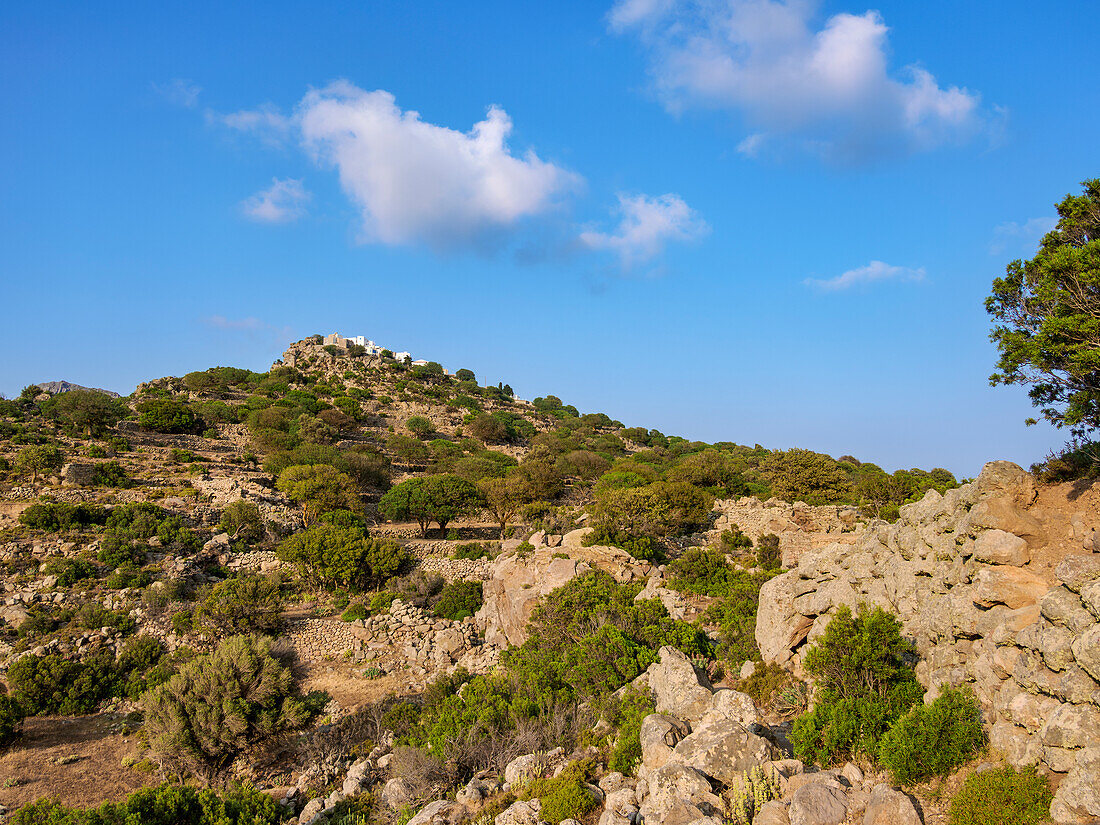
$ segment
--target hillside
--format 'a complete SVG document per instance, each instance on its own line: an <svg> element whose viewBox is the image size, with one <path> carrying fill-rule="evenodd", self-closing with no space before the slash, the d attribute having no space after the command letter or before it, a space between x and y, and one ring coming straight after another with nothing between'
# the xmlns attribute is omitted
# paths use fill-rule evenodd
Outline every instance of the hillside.
<svg viewBox="0 0 1100 825"><path fill-rule="evenodd" d="M216 788L242 779L274 800L270 821L484 821L678 822L736 821L737 790L761 764L774 776L772 822L795 822L802 808L841 809L839 822L946 822L943 791L910 784L908 801L881 759L858 748L809 755L791 722L813 712L810 685L823 681L808 654L843 605L875 604L896 616L913 647L902 658L930 703L941 685L970 685L996 751L948 766L952 792L985 760L1040 765L1055 791L1059 822L1084 822L1099 805L1089 796L1100 684L1094 661L1100 488L1084 482L1047 484L1011 465L991 464L977 481L957 480L945 469L886 471L850 456L691 441L576 409L553 395L522 401L505 385L481 386L469 369L448 376L437 362L408 363L352 342L328 345L315 336L292 344L266 374L226 367L147 381L125 399L73 386L37 385L0 404L0 668L8 693L0 698L0 805L12 810L52 795L68 807L120 802L136 789L179 778ZM1052 678L1075 677L1073 688L1037 686L1018 663L1049 650ZM1044 633L1029 642L1023 628L1045 621ZM1048 735L1048 715L1071 720ZM1064 612L1046 610L1056 591Z"/></svg>

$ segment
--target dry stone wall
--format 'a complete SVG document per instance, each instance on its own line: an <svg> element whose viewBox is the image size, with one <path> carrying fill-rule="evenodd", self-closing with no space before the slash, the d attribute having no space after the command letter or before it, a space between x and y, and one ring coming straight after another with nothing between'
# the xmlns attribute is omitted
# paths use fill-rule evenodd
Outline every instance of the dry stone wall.
<svg viewBox="0 0 1100 825"><path fill-rule="evenodd" d="M796 568L768 582L762 589L755 636L765 660L799 669L805 648L821 634L839 604L880 606L898 616L921 656L916 673L932 698L942 684L971 685L984 709L992 743L1016 766L1039 763L1051 772L1058 787L1051 813L1059 823L1087 823L1100 818L1100 547L1096 546L1097 512L1074 513L1070 521L1078 551L1057 561L1039 552L1051 543L1050 526L1027 509L1037 495L1033 478L1010 462L988 463L977 480L942 495L931 490L922 501L903 507L896 525L879 524L866 531L854 545L834 544L801 555Z"/></svg>
<svg viewBox="0 0 1100 825"><path fill-rule="evenodd" d="M712 544L724 530L736 528L755 541L765 534L778 535L784 565L793 566L803 554L834 543L855 544L862 535L867 526L867 521L856 508L844 506L811 506L801 502L789 503L773 498L763 502L753 497L744 497L737 500L718 500L713 507L718 514L713 531L707 534Z"/></svg>

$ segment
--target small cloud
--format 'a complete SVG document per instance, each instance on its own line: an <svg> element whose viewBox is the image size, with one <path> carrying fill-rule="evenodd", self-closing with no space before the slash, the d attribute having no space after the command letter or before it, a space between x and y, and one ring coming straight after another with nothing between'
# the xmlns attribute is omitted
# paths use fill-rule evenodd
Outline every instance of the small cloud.
<svg viewBox="0 0 1100 825"><path fill-rule="evenodd" d="M253 109L248 109L230 113L221 113L207 109L205 116L208 124L217 125L235 131L256 136L265 143L275 146L283 145L291 136L294 126L294 119L284 115L272 104L268 103Z"/></svg>
<svg viewBox="0 0 1100 825"><path fill-rule="evenodd" d="M755 133L743 139L737 146L737 151L749 157L756 157L765 141L767 136L763 133Z"/></svg>
<svg viewBox="0 0 1100 825"><path fill-rule="evenodd" d="M197 104L198 98L202 90L201 87L189 80L177 78L163 84L154 82L151 85L154 91L174 105L181 106L185 108L194 108Z"/></svg>
<svg viewBox="0 0 1100 825"><path fill-rule="evenodd" d="M241 203L242 210L249 219L260 222L273 223L286 223L294 221L305 214L305 205L310 199L310 193L304 189L301 179L282 179L274 178L272 186L253 195Z"/></svg>
<svg viewBox="0 0 1100 825"><path fill-rule="evenodd" d="M830 292L844 290L860 285L884 281L903 281L914 282L924 280L926 273L923 267L915 269L890 265L880 261L874 260L865 266L849 270L831 279L820 279L806 278L803 283L816 289Z"/></svg>
<svg viewBox="0 0 1100 825"><path fill-rule="evenodd" d="M1058 222L1058 217L1040 217L1030 219L1023 224L1015 222L1006 222L995 227L989 249L990 255L1001 255L1010 249L1017 250L1030 250L1036 247L1041 238L1056 227Z"/></svg>
<svg viewBox="0 0 1100 825"><path fill-rule="evenodd" d="M629 196L620 194L618 209L621 219L615 230L610 233L587 231L580 233L581 244L589 249L610 251L618 255L623 269L627 270L660 256L669 241L688 241L699 237L709 231L709 226L677 195L670 193L655 197L645 195Z"/></svg>

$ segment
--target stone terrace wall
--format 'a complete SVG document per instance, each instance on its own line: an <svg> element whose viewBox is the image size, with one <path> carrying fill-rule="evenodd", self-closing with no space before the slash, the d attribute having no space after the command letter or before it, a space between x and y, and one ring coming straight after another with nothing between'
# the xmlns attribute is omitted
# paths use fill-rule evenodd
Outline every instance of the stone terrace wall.
<svg viewBox="0 0 1100 825"><path fill-rule="evenodd" d="M714 508L719 514L713 531L708 534L708 539L713 542L725 530L735 527L755 541L765 533L779 536L783 561L786 566L794 566L803 553L834 543L854 544L866 529L867 521L856 508L844 506L811 506L800 502L789 503L773 498L765 502L752 497L744 497L737 500L718 500Z"/></svg>
<svg viewBox="0 0 1100 825"><path fill-rule="evenodd" d="M1027 509L1037 496L1033 478L1010 462L988 463L977 480L941 496L931 490L921 502L905 506L896 525L879 524L864 533L854 546L835 544L802 555L795 569L768 582L761 590L756 637L765 660L799 668L805 645L819 637L838 604L880 606L898 615L921 656L916 673L932 698L941 684L971 685L984 709L992 743L1016 766L1039 763L1051 771L1058 786L1051 813L1059 823L1087 823L1100 818L1100 549L1096 542L1097 511L1074 513L1070 520L1077 551L1060 559L1049 558L1049 526Z"/></svg>

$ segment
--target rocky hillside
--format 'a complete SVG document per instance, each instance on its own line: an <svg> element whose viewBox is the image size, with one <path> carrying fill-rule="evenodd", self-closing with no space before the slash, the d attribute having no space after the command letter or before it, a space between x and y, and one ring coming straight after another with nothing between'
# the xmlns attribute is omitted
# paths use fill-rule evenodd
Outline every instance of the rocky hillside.
<svg viewBox="0 0 1100 825"><path fill-rule="evenodd" d="M523 402L505 385L481 387L468 369L449 376L435 363L414 365L314 338L294 343L266 374L225 367L149 381L123 400L90 390L32 387L0 406L0 743L0 813L14 820L83 821L74 807L110 803L119 818L161 808L181 778L204 790L206 810L255 810L249 822L508 823L884 823L948 822L954 798L996 796L983 783L1032 782L1041 812L1067 824L1099 818L1097 670L1100 490L1082 484L1044 485L1015 465L993 462L977 480L960 484L945 470L886 472L849 456L695 442L577 410L553 396ZM877 694L841 686L846 670L829 661L846 604L860 633L878 621L864 674L890 673ZM895 755L908 750L952 751L949 763L901 765ZM877 713L862 739L845 739L846 716ZM959 739L955 749L914 747L932 734ZM920 715L921 695L942 730Z"/></svg>

